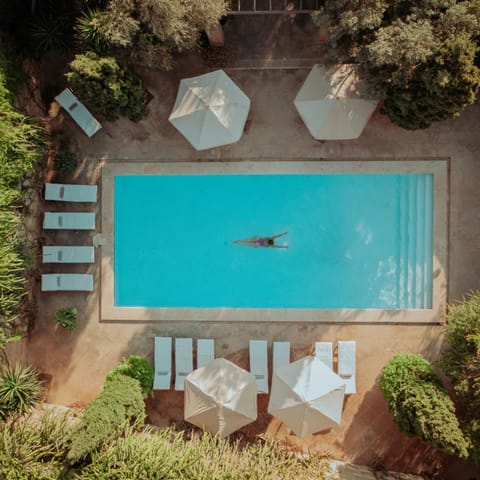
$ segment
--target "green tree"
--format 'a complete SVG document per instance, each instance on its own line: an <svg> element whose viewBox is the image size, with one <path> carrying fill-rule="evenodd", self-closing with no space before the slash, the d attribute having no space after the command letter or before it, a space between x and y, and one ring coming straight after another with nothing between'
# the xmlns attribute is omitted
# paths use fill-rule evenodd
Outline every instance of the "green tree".
<svg viewBox="0 0 480 480"><path fill-rule="evenodd" d="M81 55L77 55L70 65L71 71L66 74L70 84L82 100L86 102L94 112L100 113L110 120L115 120L124 115L133 121L137 121L144 117L147 113L145 100L146 96L142 81L132 73L120 67L114 57L101 57L92 51Z"/></svg>
<svg viewBox="0 0 480 480"><path fill-rule="evenodd" d="M452 382L456 394L461 404L460 419L471 440L472 445L470 455L473 460L480 464L480 419L479 415L480 407L480 291L471 294L468 298L461 302L450 306L445 331L445 340L448 346L442 355L441 366Z"/></svg>
<svg viewBox="0 0 480 480"><path fill-rule="evenodd" d="M224 0L205 0L201 2L194 0L138 0L136 6L139 18L148 28L151 32L164 42L179 50L191 49L196 45L200 31L207 29L216 23L227 11L228 2Z"/></svg>
<svg viewBox="0 0 480 480"><path fill-rule="evenodd" d="M414 73L416 67L425 62L432 56L435 50L435 40L431 23L426 20L405 22L401 20L396 20L391 25L381 28L377 31L375 40L365 47L365 55L372 77L379 78L378 83L386 86L395 85L404 85Z"/></svg>
<svg viewBox="0 0 480 480"><path fill-rule="evenodd" d="M474 64L477 47L474 42L464 37L460 37L445 41L430 61L418 67L415 71L410 81L404 86L393 87L388 90L385 102L385 110L391 120L402 127L408 129L416 129L427 128L434 122L456 117L466 107L474 102L480 86L480 70Z"/></svg>
<svg viewBox="0 0 480 480"><path fill-rule="evenodd" d="M410 436L414 436L444 452L464 458L468 456L468 442L461 431L453 403L436 375L432 366L428 361L419 355L409 354L398 354L391 359L382 370L380 382L380 386L387 402L395 422L403 432Z"/></svg>

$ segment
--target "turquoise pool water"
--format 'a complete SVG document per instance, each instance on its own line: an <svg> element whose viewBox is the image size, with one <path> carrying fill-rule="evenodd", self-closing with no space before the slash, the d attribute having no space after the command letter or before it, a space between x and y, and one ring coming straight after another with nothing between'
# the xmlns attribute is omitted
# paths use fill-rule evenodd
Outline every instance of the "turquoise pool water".
<svg viewBox="0 0 480 480"><path fill-rule="evenodd" d="M116 176L114 187L114 283L116 307L187 307L357 309L426 309L432 306L432 255L433 174L366 174L310 175L194 175ZM289 233L277 241L288 248L257 248L235 244L235 240L274 235L285 231Z"/></svg>

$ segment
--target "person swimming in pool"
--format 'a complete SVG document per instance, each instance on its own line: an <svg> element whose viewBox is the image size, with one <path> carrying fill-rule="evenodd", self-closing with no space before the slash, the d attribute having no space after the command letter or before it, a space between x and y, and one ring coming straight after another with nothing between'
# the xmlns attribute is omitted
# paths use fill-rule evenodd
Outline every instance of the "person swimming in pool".
<svg viewBox="0 0 480 480"><path fill-rule="evenodd" d="M269 237L261 237L257 236L244 240L238 240L233 242L233 243L250 246L257 247L261 247L284 248L288 248L288 245L277 245L275 242L276 239L287 234L289 232L282 232L282 233Z"/></svg>

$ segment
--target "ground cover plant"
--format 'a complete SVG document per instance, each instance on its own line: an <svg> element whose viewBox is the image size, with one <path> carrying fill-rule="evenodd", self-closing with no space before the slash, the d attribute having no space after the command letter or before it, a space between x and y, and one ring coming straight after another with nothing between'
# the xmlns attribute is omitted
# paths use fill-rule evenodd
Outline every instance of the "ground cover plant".
<svg viewBox="0 0 480 480"><path fill-rule="evenodd" d="M273 444L261 441L251 444L244 444L237 441L222 440L209 434L189 431L178 431L171 428L159 430L148 426L139 431L129 428L120 436L111 440L88 458L72 467L68 462L67 457L74 428L74 416L70 413L57 413L47 411L40 415L30 415L15 421L10 420L0 425L0 478L24 480L132 480L210 480L255 479L274 480L294 478L298 480L334 480L327 460L320 456L301 457L279 449Z"/></svg>
<svg viewBox="0 0 480 480"><path fill-rule="evenodd" d="M456 396L461 406L458 416L463 427L471 442L470 458L480 464L480 327L480 292L475 292L463 301L457 304L449 306L448 321L445 328L445 339L448 346L442 356L441 366L452 382Z"/></svg>
<svg viewBox="0 0 480 480"><path fill-rule="evenodd" d="M409 436L414 436L444 452L462 458L468 458L468 440L464 437L455 414L455 409L453 403L442 385L431 364L422 356L414 354L396 354L386 365L381 372L380 386L394 420L401 430Z"/></svg>
<svg viewBox="0 0 480 480"><path fill-rule="evenodd" d="M69 438L72 417L68 414L56 414L52 411L41 412L15 419L11 418L0 424L0 478L4 479L27 480L58 480L62 478L68 478L62 476L65 470L66 457L69 447Z"/></svg>

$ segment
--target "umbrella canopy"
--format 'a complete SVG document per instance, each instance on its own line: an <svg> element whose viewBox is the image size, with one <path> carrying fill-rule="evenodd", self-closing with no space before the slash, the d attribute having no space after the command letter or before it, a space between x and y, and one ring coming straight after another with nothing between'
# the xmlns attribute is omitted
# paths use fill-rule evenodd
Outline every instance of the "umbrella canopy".
<svg viewBox="0 0 480 480"><path fill-rule="evenodd" d="M192 145L197 150L207 149L237 142L241 137L245 126L250 106L250 100L223 70L219 70L196 77L181 80L175 104L169 120Z"/></svg>
<svg viewBox="0 0 480 480"><path fill-rule="evenodd" d="M184 416L185 420L199 427L204 428L214 434L218 433L220 437L224 437L257 419L257 389L255 376L227 360L219 357L189 374L185 379L185 399Z"/></svg>
<svg viewBox="0 0 480 480"><path fill-rule="evenodd" d="M301 437L329 428L340 423L345 389L345 382L330 369L314 356L308 356L277 369L273 374L271 394L268 406L268 412L282 421L297 435Z"/></svg>
<svg viewBox="0 0 480 480"><path fill-rule="evenodd" d="M314 65L294 101L295 106L302 119L313 137L320 140L331 140L354 139L360 136L370 117L376 108L378 101L361 97L358 91L358 77L353 66L345 65L328 69L319 65Z"/></svg>

